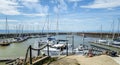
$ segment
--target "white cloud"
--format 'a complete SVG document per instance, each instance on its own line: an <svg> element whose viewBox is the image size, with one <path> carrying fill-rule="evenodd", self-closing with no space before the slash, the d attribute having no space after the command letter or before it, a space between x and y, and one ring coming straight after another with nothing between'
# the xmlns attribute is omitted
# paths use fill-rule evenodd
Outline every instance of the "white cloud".
<svg viewBox="0 0 120 65"><path fill-rule="evenodd" d="M39 13L29 14L27 14L23 13L22 15L24 15L30 17L34 17L39 16L43 17L47 15L47 14L40 13L42 14Z"/></svg>
<svg viewBox="0 0 120 65"><path fill-rule="evenodd" d="M54 4L57 3L57 0L50 0L50 3Z"/></svg>
<svg viewBox="0 0 120 65"><path fill-rule="evenodd" d="M94 2L88 5L82 6L79 7L86 8L109 8L107 9L111 8L118 7L120 6L120 0L94 0Z"/></svg>
<svg viewBox="0 0 120 65"><path fill-rule="evenodd" d="M41 14L41 15L45 14L49 14L48 13L49 6L46 5L46 6L41 5L39 0L22 0L22 2L23 6L29 9L30 10L34 10L37 14ZM36 14L35 13L35 15L36 15Z"/></svg>
<svg viewBox="0 0 120 65"><path fill-rule="evenodd" d="M75 9L78 5L79 4L75 2L73 6L73 9Z"/></svg>
<svg viewBox="0 0 120 65"><path fill-rule="evenodd" d="M83 0L67 0L70 2L78 2Z"/></svg>
<svg viewBox="0 0 120 65"><path fill-rule="evenodd" d="M78 5L79 2L83 0L68 0L68 2L73 3L73 9L75 9Z"/></svg>
<svg viewBox="0 0 120 65"><path fill-rule="evenodd" d="M30 2L33 3L31 2L35 3L39 2L39 0L20 0L26 2Z"/></svg>
<svg viewBox="0 0 120 65"><path fill-rule="evenodd" d="M57 13L59 12L59 10L57 6L54 7L54 12Z"/></svg>
<svg viewBox="0 0 120 65"><path fill-rule="evenodd" d="M20 13L18 9L19 7L18 8L18 3L16 1L12 0L0 0L0 14L11 15L19 15Z"/></svg>
<svg viewBox="0 0 120 65"><path fill-rule="evenodd" d="M9 15L22 15L29 16L27 15L38 16L44 16L48 14L48 10L49 8L50 7L41 5L40 0L0 0L0 14ZM32 14L30 13L31 14L27 13L31 11L31 10L35 12L32 12ZM24 10L25 9L27 10Z"/></svg>
<svg viewBox="0 0 120 65"><path fill-rule="evenodd" d="M8 19L7 21L10 22L18 22L18 20L14 20ZM0 22L6 22L6 20L7 19L0 19Z"/></svg>
<svg viewBox="0 0 120 65"><path fill-rule="evenodd" d="M65 1L66 0L58 0L57 2L58 6L57 4L54 8L54 12L56 13L60 12L58 13L62 12L65 12L67 9L67 5Z"/></svg>

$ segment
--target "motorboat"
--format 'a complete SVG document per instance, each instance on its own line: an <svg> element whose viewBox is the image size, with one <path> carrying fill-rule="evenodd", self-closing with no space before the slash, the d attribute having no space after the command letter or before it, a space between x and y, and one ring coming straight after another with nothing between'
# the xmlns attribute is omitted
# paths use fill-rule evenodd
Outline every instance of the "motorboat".
<svg viewBox="0 0 120 65"><path fill-rule="evenodd" d="M57 43L51 46L51 47L59 49L61 48L66 49L67 45L67 40L57 40Z"/></svg>
<svg viewBox="0 0 120 65"><path fill-rule="evenodd" d="M116 45L120 46L120 37L113 39L112 45Z"/></svg>
<svg viewBox="0 0 120 65"><path fill-rule="evenodd" d="M107 40L103 39L99 39L98 42L99 43L107 43Z"/></svg>
<svg viewBox="0 0 120 65"><path fill-rule="evenodd" d="M56 42L56 39L51 37L49 37L48 39L47 37L47 42L49 46L53 46Z"/></svg>
<svg viewBox="0 0 120 65"><path fill-rule="evenodd" d="M6 40L4 40L0 42L0 46L9 46L10 44L11 43Z"/></svg>

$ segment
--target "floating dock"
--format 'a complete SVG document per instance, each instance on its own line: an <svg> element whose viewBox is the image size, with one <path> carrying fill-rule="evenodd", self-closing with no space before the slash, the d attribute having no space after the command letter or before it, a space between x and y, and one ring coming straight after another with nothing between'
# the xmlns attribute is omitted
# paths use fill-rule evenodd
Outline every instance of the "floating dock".
<svg viewBox="0 0 120 65"><path fill-rule="evenodd" d="M8 61L17 59L18 58L8 57L6 58L0 58L0 62ZM20 57L20 59L24 59L24 57Z"/></svg>
<svg viewBox="0 0 120 65"><path fill-rule="evenodd" d="M102 45L102 43L98 43L90 42L90 44L91 46L101 48L109 50L118 52L119 55L120 53L120 47L119 47L112 45L107 45L103 43Z"/></svg>

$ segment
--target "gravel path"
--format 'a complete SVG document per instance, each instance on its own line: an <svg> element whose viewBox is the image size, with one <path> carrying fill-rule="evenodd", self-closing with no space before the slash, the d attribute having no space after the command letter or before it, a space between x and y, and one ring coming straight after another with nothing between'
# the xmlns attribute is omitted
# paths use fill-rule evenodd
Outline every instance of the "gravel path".
<svg viewBox="0 0 120 65"><path fill-rule="evenodd" d="M109 57L111 58L115 61L120 65L120 54L119 57Z"/></svg>
<svg viewBox="0 0 120 65"><path fill-rule="evenodd" d="M58 58L58 60L51 63L48 65L120 65L111 58L110 57L110 56L103 55L99 56L91 57L87 57L79 55L74 55L70 56L62 56ZM119 61L120 63L120 60Z"/></svg>

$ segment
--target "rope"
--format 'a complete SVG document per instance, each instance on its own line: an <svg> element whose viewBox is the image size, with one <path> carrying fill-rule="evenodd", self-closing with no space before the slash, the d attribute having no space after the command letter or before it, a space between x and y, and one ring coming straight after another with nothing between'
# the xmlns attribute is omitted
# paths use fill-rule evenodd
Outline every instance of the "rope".
<svg viewBox="0 0 120 65"><path fill-rule="evenodd" d="M47 44L38 49L32 48L32 50L37 50L35 51L40 50L41 50L47 46Z"/></svg>
<svg viewBox="0 0 120 65"><path fill-rule="evenodd" d="M30 45L27 50L24 62L24 65L26 64L26 62L28 55L28 51L29 53ZM32 48L30 49L33 50L38 51L36 50L41 50L47 46L49 45L47 44L38 49Z"/></svg>

